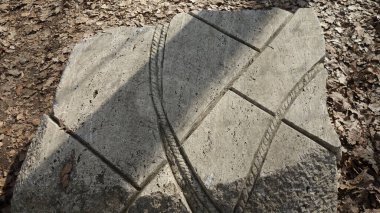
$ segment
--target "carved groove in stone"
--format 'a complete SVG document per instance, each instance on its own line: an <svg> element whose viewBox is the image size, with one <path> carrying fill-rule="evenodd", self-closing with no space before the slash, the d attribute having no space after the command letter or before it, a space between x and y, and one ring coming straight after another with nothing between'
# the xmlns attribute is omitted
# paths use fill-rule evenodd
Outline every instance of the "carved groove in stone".
<svg viewBox="0 0 380 213"><path fill-rule="evenodd" d="M245 186L241 192L239 199L233 211L236 213L244 212L245 206L251 195L254 190L257 180L265 160L271 144L280 125L286 113L290 107L296 99L306 85L319 73L320 69L315 69L322 59L316 63L309 71L305 73L288 94L275 114L274 118L271 121L261 140L258 148L254 155L249 173L248 174L245 182Z"/></svg>
<svg viewBox="0 0 380 213"><path fill-rule="evenodd" d="M220 211L208 193L201 180L196 174L189 161L185 152L181 146L170 124L162 103L162 80L161 76L164 57L164 52L168 25L161 25L157 26L153 37L150 56L150 62L149 66L150 74L150 87L152 100L156 113L160 132L166 155L173 174L178 184L181 188L186 199L192 211L197 212L220 212Z"/></svg>

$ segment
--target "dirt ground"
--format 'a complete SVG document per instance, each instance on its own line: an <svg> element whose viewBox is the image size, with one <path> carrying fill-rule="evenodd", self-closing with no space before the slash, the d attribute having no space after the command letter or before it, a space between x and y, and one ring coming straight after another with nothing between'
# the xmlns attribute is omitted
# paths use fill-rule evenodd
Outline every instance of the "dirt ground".
<svg viewBox="0 0 380 213"><path fill-rule="evenodd" d="M233 10L266 8L275 6L292 11L300 7L312 7L320 18L326 41L327 56L324 65L330 74L327 83L328 93L328 105L331 119L340 137L343 148L343 156L338 166L340 170L339 185L339 212L380 212L380 55L380 6L377 0L309 0L264 0L249 1L245 0L172 0L168 1L156 0L118 0L114 1L104 0L93 1L87 0L1 0L0 5L0 210L8 211L16 178L26 154L27 148L39 124L41 115L51 111L55 90L70 53L76 42L106 28L118 26L137 26L152 25L168 21L177 13L201 9L216 10Z"/></svg>

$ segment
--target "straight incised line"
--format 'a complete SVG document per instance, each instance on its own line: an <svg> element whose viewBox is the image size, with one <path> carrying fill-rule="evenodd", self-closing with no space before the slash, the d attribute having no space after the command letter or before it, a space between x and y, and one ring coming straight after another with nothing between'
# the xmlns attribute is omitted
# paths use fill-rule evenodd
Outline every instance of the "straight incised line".
<svg viewBox="0 0 380 213"><path fill-rule="evenodd" d="M335 155L337 159L337 161L339 161L341 157L340 147L336 147L332 145L326 141L311 133L300 127L287 119L283 119L283 122L289 126L290 127L294 129L310 139L323 147Z"/></svg>
<svg viewBox="0 0 380 213"><path fill-rule="evenodd" d="M130 208L135 202L139 197L144 190L155 178L159 173L167 164L167 160L164 160L164 161L160 163L156 170L151 173L142 183L141 186L141 190L140 190L133 194L131 198L129 199L128 200L125 206L120 212L128 212L128 211Z"/></svg>
<svg viewBox="0 0 380 213"><path fill-rule="evenodd" d="M166 166L168 162L166 161L168 160L163 160L165 161L161 162L155 171L154 171L149 175L148 176L141 184L141 190L142 190L158 175L161 170L162 169Z"/></svg>
<svg viewBox="0 0 380 213"><path fill-rule="evenodd" d="M202 112L200 114L195 120L191 126L191 127L187 133L186 133L181 141L182 145L192 133L199 127L202 122L213 109L222 98L232 86L235 81L239 79L239 77L245 73L248 69L250 65L254 62L256 58L260 56L260 52L258 54L254 56L245 64L240 72L232 79L206 107L206 109Z"/></svg>
<svg viewBox="0 0 380 213"><path fill-rule="evenodd" d="M206 107L205 111L204 111L196 118L188 132L186 133L180 143L183 144L190 136L200 125L205 118L213 109L222 98L225 94L240 77L241 76L246 72L247 72L248 68L252 65L256 58L260 56L262 52L258 51L260 52L254 56L246 63L238 74L223 88L220 92ZM268 44L274 40L294 15L290 14L285 20L268 40L265 45L262 51L264 51L268 46Z"/></svg>
<svg viewBox="0 0 380 213"><path fill-rule="evenodd" d="M127 174L126 174L116 166L100 153L95 149L87 142L73 131L66 126L62 121L53 114L50 114L49 116L51 120L57 124L60 128L77 141L86 148L93 154L109 167L110 169L131 185L137 190L141 190L141 188L132 178L132 177Z"/></svg>
<svg viewBox="0 0 380 213"><path fill-rule="evenodd" d="M267 108L263 105L256 101L252 99L248 96L244 94L235 88L233 87L231 87L230 90L242 98L246 100L254 105L260 109L264 111L272 116L275 116L275 112L274 112Z"/></svg>
<svg viewBox="0 0 380 213"><path fill-rule="evenodd" d="M241 43L258 52L261 52L260 48L258 48L247 42L235 36L221 28L217 26L203 18L191 12L189 12L189 16L190 15L204 23L208 25L222 33L227 36Z"/></svg>
<svg viewBox="0 0 380 213"><path fill-rule="evenodd" d="M264 46L264 48L269 47L273 49L273 48L268 45L273 42L273 41L279 34L283 29L290 21L293 17L294 15L293 13L291 14L285 18L285 20L279 27L270 37L265 43Z"/></svg>
<svg viewBox="0 0 380 213"><path fill-rule="evenodd" d="M339 148L332 145L326 141L311 133L285 118L281 120L287 125L302 134L310 139L323 147L335 155L339 158L340 153ZM272 116L275 116L275 113L258 102L252 99L235 88L232 87L230 90L241 97L242 98L251 103L260 109Z"/></svg>
<svg viewBox="0 0 380 213"><path fill-rule="evenodd" d="M282 120L289 109L306 85L308 85L311 80L321 71L315 67L324 60L324 55L320 60L311 67L292 88L281 102L280 106L277 110L275 114L267 128L261 140L252 160L250 169L247 176L244 186L245 185L241 192L237 203L234 209L234 213L240 213L245 211L245 207L253 192L259 175L274 138L280 126Z"/></svg>

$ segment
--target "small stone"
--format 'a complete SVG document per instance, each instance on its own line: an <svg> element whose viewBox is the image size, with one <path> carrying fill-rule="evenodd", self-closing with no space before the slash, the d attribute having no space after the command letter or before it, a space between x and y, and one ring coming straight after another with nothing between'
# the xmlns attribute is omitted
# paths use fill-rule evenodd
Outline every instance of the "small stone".
<svg viewBox="0 0 380 213"><path fill-rule="evenodd" d="M25 118L25 116L21 113L17 115L16 118L19 122L19 120L24 120Z"/></svg>
<svg viewBox="0 0 380 213"><path fill-rule="evenodd" d="M344 30L344 29L340 27L336 27L335 29L338 33L342 33Z"/></svg>
<svg viewBox="0 0 380 213"><path fill-rule="evenodd" d="M37 119L33 119L32 122L32 123L34 126L38 126L40 123L40 119L36 118Z"/></svg>
<svg viewBox="0 0 380 213"><path fill-rule="evenodd" d="M16 150L12 149L13 150L9 151L9 155L12 156L14 156L16 154Z"/></svg>
<svg viewBox="0 0 380 213"><path fill-rule="evenodd" d="M9 70L8 69L8 74L13 75L11 76L17 77L21 75L21 72L17 70L13 69Z"/></svg>

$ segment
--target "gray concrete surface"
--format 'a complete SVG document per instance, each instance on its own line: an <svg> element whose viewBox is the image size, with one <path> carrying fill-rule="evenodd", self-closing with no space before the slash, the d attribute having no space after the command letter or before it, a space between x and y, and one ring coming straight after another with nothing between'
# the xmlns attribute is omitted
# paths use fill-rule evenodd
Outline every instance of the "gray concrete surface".
<svg viewBox="0 0 380 213"><path fill-rule="evenodd" d="M105 164L102 162L87 149L67 134L49 118L45 116L34 140L31 144L26 158L21 171L18 176L13 198L12 203L12 212L97 212L102 209L112 212L116 212L123 209L132 195L137 192L131 185L116 174Z"/></svg>
<svg viewBox="0 0 380 213"><path fill-rule="evenodd" d="M223 97L184 144L184 148L197 173L201 178L207 188L222 208L231 211L236 203L239 195L238 193L243 187L242 180L247 174L251 165L252 153L257 150L260 139L259 135L263 135L270 120L271 116L240 97L234 93L229 91Z"/></svg>
<svg viewBox="0 0 380 213"><path fill-rule="evenodd" d="M196 17L221 30L226 34L231 35L245 43L251 46L262 50L268 42L269 38L273 36L275 32L291 15L291 13L277 8L273 8L272 10L248 10L236 11L232 13L227 11L200 11L192 13Z"/></svg>
<svg viewBox="0 0 380 213"><path fill-rule="evenodd" d="M155 114L149 94L149 77L148 66L150 50L154 27L138 28L128 28L122 27L109 30L106 32L88 39L75 46L56 93L56 102L54 106L54 113L64 124L87 142L125 173L130 175L139 186L157 167L165 158L159 137Z"/></svg>
<svg viewBox="0 0 380 213"><path fill-rule="evenodd" d="M115 28L82 41L74 49L57 90L54 114L50 118L45 116L36 138L30 147L16 185L12 206L13 212L274 212L335 212L337 203L337 174L336 161L340 155L338 138L327 114L325 85L327 73L323 67L324 42L318 20L311 9L300 9L294 14L276 8L262 11L218 12L203 11L192 14L178 14L165 26L137 28Z"/></svg>

